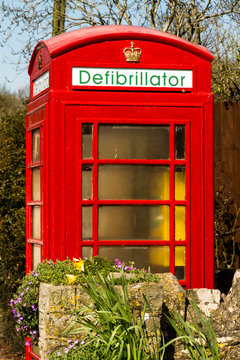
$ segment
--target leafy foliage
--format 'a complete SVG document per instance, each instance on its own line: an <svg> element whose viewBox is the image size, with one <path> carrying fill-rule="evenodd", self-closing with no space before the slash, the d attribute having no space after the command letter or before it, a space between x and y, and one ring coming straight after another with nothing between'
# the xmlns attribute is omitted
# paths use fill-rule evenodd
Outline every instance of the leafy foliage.
<svg viewBox="0 0 240 360"><path fill-rule="evenodd" d="M146 297L144 297L144 306L140 317L132 311L128 294L127 280L123 268L121 268L120 291L115 287L115 280L113 276L104 277L99 273L93 276L87 272L84 276L84 281L81 287L93 302L93 306L83 306L74 312L77 320L71 324L65 332L74 335L82 335L87 334L83 339L82 344L82 348L87 347L92 344L96 352L100 347L102 354L102 359L108 359L111 355L111 360L123 359L130 360L158 360L163 359L164 351L164 346L160 348L160 334L154 322L154 339L149 337L145 324L145 319L146 311L151 313L151 309L149 305ZM76 352L74 350L66 359L74 359L70 356Z"/></svg>
<svg viewBox="0 0 240 360"><path fill-rule="evenodd" d="M20 90L17 95L15 93L11 93L4 87L0 87L0 118L4 115L12 115L17 112L21 111L25 111L26 107L26 103L27 95L25 90Z"/></svg>
<svg viewBox="0 0 240 360"><path fill-rule="evenodd" d="M15 290L20 278L24 276L25 268L25 174L25 124L26 106L25 101L16 96L2 92L0 95L0 103L2 103L0 118L0 269L1 281L6 292L10 294Z"/></svg>
<svg viewBox="0 0 240 360"><path fill-rule="evenodd" d="M121 268L121 276L120 291L116 290L114 279L112 276L104 277L100 274L96 276L89 274L85 278L82 288L92 300L93 306L83 306L74 312L76 319L66 330L65 334L77 335L81 337L82 341L77 343L72 340L69 341L69 346L50 355L50 360L71 360L89 358L97 359L126 360L161 360L165 358L165 352L168 346L177 341L182 343L188 352L190 359L215 360L221 360L221 355L214 331L212 325L212 321L202 315L198 308L194 299L189 300L192 309L189 313L190 318L186 321L178 313L170 312L166 317L170 326L174 329L177 336L165 344L163 334L160 334L155 322L153 320L154 330L154 337L148 337L145 321L146 311L152 315L151 307L148 301L148 296L144 296L144 306L141 316L136 316L130 306L126 276Z"/></svg>
<svg viewBox="0 0 240 360"><path fill-rule="evenodd" d="M232 102L240 100L240 80L239 76L240 58L239 33L239 29L226 29L224 23L221 23L216 30L216 42L215 47L211 49L215 57L212 64L212 91L214 94L215 101L225 101Z"/></svg>
<svg viewBox="0 0 240 360"><path fill-rule="evenodd" d="M110 360L162 360L167 347L176 341L181 341L189 352L190 359L208 359L221 360L215 334L210 320L202 316L193 300L189 301L194 311L194 315L190 315L190 321L185 321L180 315L173 313L166 316L170 324L176 332L177 337L165 344L164 339L153 319L151 307L148 301L148 296L143 295L143 308L141 314L135 314L130 305L128 294L128 283L132 281L126 277L126 272L137 274L142 271L126 266L116 259L115 263L106 259L96 258L81 260L81 259L58 261L45 261L37 266L35 270L25 276L16 294L9 304L17 323L17 331L22 331L25 336L30 336L35 343L38 337L38 299L40 282L59 284L68 284L72 282L68 280L69 275L73 276L75 285L80 283L82 288L91 299L94 306L84 306L74 311L76 319L65 331L64 335L74 335L73 339L68 340L68 345L52 354L47 354L50 360L98 360L103 359ZM148 335L146 328L145 319L148 312L153 322L153 337ZM116 287L115 278L109 273L113 271L120 271L120 277L118 283L120 291ZM149 273L144 272L143 278L147 281L155 277Z"/></svg>
<svg viewBox="0 0 240 360"><path fill-rule="evenodd" d="M38 338L38 305L39 287L41 282L56 285L82 284L87 281L88 277L97 277L101 276L105 278L112 272L117 272L122 269L130 273L134 274L134 277L127 280L129 282L137 282L146 280L148 276L153 281L157 281L157 277L153 274L148 275L145 271L132 268L120 262L116 259L115 263L104 258L96 256L95 258L83 260L77 259L74 262L69 259L62 261L57 260L55 263L51 260L44 261L37 266L35 270L28 274L23 278L19 287L16 293L10 301L11 310L16 321L16 329L23 332L24 336L28 336L35 340ZM118 283L122 279L116 279L115 283ZM78 266L83 264L83 266Z"/></svg>
<svg viewBox="0 0 240 360"><path fill-rule="evenodd" d="M236 248L240 245L236 241L236 236L240 228L240 209L234 203L230 192L227 191L225 187L221 185L216 192L215 197L215 259L215 263L217 268L233 268L236 258Z"/></svg>
<svg viewBox="0 0 240 360"><path fill-rule="evenodd" d="M51 360L103 360L101 359L108 360L112 360L111 354L110 352L107 356L105 353L105 345L101 344L96 348L94 343L88 343L83 346L83 342L75 344L74 342L70 342L68 347L65 347L64 349L54 352L56 353L51 354Z"/></svg>
<svg viewBox="0 0 240 360"><path fill-rule="evenodd" d="M16 293L10 301L10 307L11 305L13 315L16 321L16 331L22 331L25 336L29 336L34 340L38 338L38 305L39 287L41 282L46 283L51 283L54 285L69 285L69 281L67 275L73 276L76 280L74 283L79 284L82 280L82 275L71 260L67 259L66 260L53 262L54 261L45 261L37 266L35 270L25 276L22 281ZM95 258L91 263L89 259L86 262L86 266L90 272L92 268L94 274L97 270L105 274L114 269L114 264L104 259Z"/></svg>
<svg viewBox="0 0 240 360"><path fill-rule="evenodd" d="M14 48L14 53L17 57L16 64L17 70L21 71L29 61L30 55L38 41L43 38L47 38L71 30L90 26L113 25L136 25L156 29L176 35L197 44L206 46L216 57L213 67L213 91L217 100L239 100L240 94L240 86L238 73L239 25L240 3L236 0L210 0L206 1L196 0L187 0L183 1L177 0L144 0L140 1L126 0L78 0L54 0L50 2L46 0L20 0L16 2L2 2L0 20L1 20L0 39L2 45L11 44L11 39L19 39L19 46ZM25 40L23 44L20 38L24 35Z"/></svg>
<svg viewBox="0 0 240 360"><path fill-rule="evenodd" d="M215 333L212 326L212 321L207 318L203 316L198 308L194 298L190 299L190 303L192 310L188 311L190 319L186 321L177 313L173 313L173 311L170 315L165 315L167 319L175 331L178 338L183 343L185 348L188 352L190 359L213 360L220 360L222 359L216 337Z"/></svg>

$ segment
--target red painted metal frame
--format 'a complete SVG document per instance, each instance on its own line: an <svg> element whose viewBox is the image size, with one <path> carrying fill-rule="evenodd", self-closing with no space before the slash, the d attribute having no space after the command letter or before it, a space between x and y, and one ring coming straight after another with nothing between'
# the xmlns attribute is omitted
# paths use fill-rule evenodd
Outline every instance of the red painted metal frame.
<svg viewBox="0 0 240 360"><path fill-rule="evenodd" d="M152 117L136 117L131 109L138 106L140 113L146 109L169 108L173 118L166 117L166 121L170 124L170 150L171 160L153 161L152 163L170 164L170 201L152 203L170 205L170 240L160 244L170 245L171 260L170 271L174 272L174 244L186 245L186 282L180 282L188 287L213 287L213 119L213 99L210 86L210 63L214 57L205 49L171 35L154 30L128 26L106 26L73 31L39 43L34 50L29 67L31 87L34 80L49 70L49 87L34 97L31 89L31 98L28 107L27 138L27 208L31 209L34 204L31 200L31 166L41 165L41 203L42 211L41 226L42 236L40 241L31 238L31 212L27 211L27 272L32 269L30 248L32 243L42 244L42 258L63 259L67 256L81 256L81 245L91 245L88 241L81 242L81 201L81 181L80 166L78 172L74 169L78 161L70 151L69 146L76 150L81 160L81 122L93 122L93 137L97 140L97 127L100 122L146 123L146 121L164 124L164 116ZM71 70L75 66L124 68L139 69L155 68L192 69L194 82L189 92L159 91L148 89L97 88L75 89L71 82ZM93 254L97 255L97 246L101 244L111 245L109 241L97 241L97 204L110 204L115 203L97 199L97 165L101 163L114 163L114 161L97 159L97 141L93 140L93 161L83 160L79 163L93 163L93 199L82 203L93 205ZM174 164L186 164L186 202L174 201ZM174 242L174 204L186 205L186 242ZM174 127L175 123L186 124L186 160L174 160ZM41 164L31 164L30 153L31 144L30 135L32 129L41 126L42 141ZM131 40L144 50L140 63L128 65L122 55L123 48L129 45ZM139 203L148 205L152 202L130 200L122 203L127 204ZM147 163L141 160L121 160L121 163ZM74 108L86 106L85 114L77 113ZM40 53L42 58L42 68L37 67ZM156 245L156 240L138 243ZM100 113L98 108L107 109ZM177 119L180 112L182 119ZM134 243L128 240L127 244Z"/></svg>
<svg viewBox="0 0 240 360"><path fill-rule="evenodd" d="M97 242L97 208L98 204L112 204L115 202L101 200L97 200L97 164L104 163L147 163L143 160L101 160L96 158L97 150L97 142L93 142L94 149L93 152L94 156L93 160L83 160L82 163L93 163L94 191L94 196L93 200L85 200L83 204L93 204L93 222L96 226L93 226L93 242L84 241L75 243L73 248L74 248L75 252L69 251L67 244L62 239L62 244L56 252L56 245L48 241L44 251L45 253L44 258L51 256L54 258L64 258L67 256L77 256L76 253L80 255L80 249L81 245L88 245L93 244L94 255L97 255L97 245L115 245L119 244L118 242L102 241ZM190 254L190 246L186 246L186 281L181 281L182 284L188 286L194 283L193 279L199 277L199 272L202 273L201 283L204 284L204 263L202 267L196 269L194 274L194 267L191 267L191 262L190 259L199 258L199 248L192 245L192 249ZM161 245L170 245L171 259L170 271L174 272L174 249L173 245L174 229L174 222L173 218L174 206L172 203L171 210L170 242L161 242ZM172 162L170 173L171 181L170 180L171 187L170 191L171 195L171 199L173 199L174 187L174 164L185 164L190 161L186 159L187 160L179 160ZM189 210L187 206L186 219L186 242L175 242L175 245L185 245L190 237L190 216L188 216ZM177 123L175 119L172 124L170 132L171 144L170 152L172 157L174 147L173 124ZM94 118L87 119L83 118L80 122L90 122L94 124L93 131L93 137L96 137L97 124L94 122ZM187 126L186 131L186 155L190 154L188 139L190 139L190 131ZM176 202L176 204L183 205L188 204L188 199L190 199L190 192L187 187L186 196L186 202ZM156 240L152 241L139 241L138 244L146 245L157 245ZM139 203L146 204L150 202L146 201L137 201L122 201L121 204L128 204ZM186 183L190 184L190 165L186 169ZM206 252L210 258L211 254L207 249L207 244L204 251L204 244L199 243L200 245L200 252L206 251ZM151 163L171 164L171 161L167 160L160 161L155 161ZM134 242L129 241L123 242L120 244L137 245L135 240ZM66 225L66 219L63 218L62 226L64 229ZM171 204L171 200L163 202L158 202L162 204ZM81 225L79 221L78 228L78 233L79 239ZM190 272L190 266L191 268L192 279L191 282L188 275ZM113 123L113 119L107 119L107 122ZM81 195L81 190L79 190L78 196L79 200ZM179 124L184 124L183 120L179 120ZM72 127L74 132L77 130L76 127ZM81 175L79 175L79 181L81 184ZM69 118L65 118L66 122L69 122ZM47 207L44 212L46 218ZM74 117L74 113L69 115ZM81 140L79 137L79 142L81 145ZM118 200L114 203L120 203ZM78 133L81 134L80 128ZM102 118L99 122L103 122ZM32 205L31 201L28 205ZM198 128L199 124L195 127ZM197 139L198 134L195 138ZM137 123L137 121L132 122Z"/></svg>
<svg viewBox="0 0 240 360"><path fill-rule="evenodd" d="M205 222L204 227L205 231L204 236L205 239L204 244L204 274L209 274L211 276L205 275L205 282L204 284L206 288L214 288L214 268L214 246L213 242L214 240L213 236L214 232L214 204L213 200L214 196L213 192L214 186L214 145L213 141L214 135L214 125L213 121L208 121L208 119L213 119L213 103L206 103L204 106L204 155L204 210Z"/></svg>
<svg viewBox="0 0 240 360"><path fill-rule="evenodd" d="M26 360L41 360L41 358L32 351L30 346L27 346L26 349Z"/></svg>
<svg viewBox="0 0 240 360"><path fill-rule="evenodd" d="M41 360L41 358L33 352L32 347L32 342L31 338L30 338L25 339L29 342L29 345L26 345L25 353L26 357L26 360Z"/></svg>
<svg viewBox="0 0 240 360"><path fill-rule="evenodd" d="M170 271L174 273L175 245L186 246L186 279L179 282L186 287L214 287L213 194L213 99L211 92L211 62L213 58L209 51L175 36L151 29L128 26L103 26L72 31L45 41L40 41L35 48L29 65L30 85L30 102L28 106L26 140L26 272L32 271L32 244L40 244L42 248L42 259L62 260L67 257L81 257L81 245L93 245L93 255L97 254L99 245L116 245L120 244L135 245L170 245ZM166 241L98 241L98 204L167 204L170 208L170 239ZM170 124L170 160L108 160L98 159L98 123L139 123ZM166 164L170 166L170 199L165 201L135 200L98 200L98 164ZM72 67L85 67L101 68L160 69L193 69L193 88L177 91L172 89L126 88L79 88L72 85ZM93 164L93 200L81 200L81 164ZM93 124L93 160L81 160L81 149L82 137L81 124L87 122ZM93 206L93 241L81 241L81 208L82 204ZM177 164L185 165L186 193L185 201L174 200L174 166ZM174 128L175 124L185 124L186 154L185 160L175 160L174 155ZM186 241L175 241L175 205L186 205ZM37 127L41 128L41 163L31 164L31 131ZM35 166L41 166L41 202L33 202L31 198L31 169ZM31 208L35 205L41 205L41 240L32 239ZM122 50L129 45L131 40L143 51L140 63L126 63ZM47 71L49 71L49 87L33 97L33 81ZM26 349L26 360L39 359L30 348ZM41 54L41 68L37 65ZM138 108L138 115L134 113Z"/></svg>
<svg viewBox="0 0 240 360"><path fill-rule="evenodd" d="M43 145L44 139L44 128L43 124L45 120L45 107L39 109L31 114L28 115L27 120L26 147L27 148L26 155L26 272L33 270L32 258L33 244L41 245L41 252L42 254L43 236L43 193L44 195L43 186L43 167L44 149ZM40 214L41 222L40 228L41 234L41 239L34 239L32 236L32 212L33 206L40 206ZM32 169L39 166L40 170L40 201L32 201ZM32 131L37 130L35 129L40 129L40 161L33 163L31 158L32 142Z"/></svg>
<svg viewBox="0 0 240 360"><path fill-rule="evenodd" d="M131 39L135 38L139 40L145 40L155 42L160 42L175 47L177 47L187 52L189 52L210 62L213 58L212 54L205 48L201 46L193 44L183 39L173 35L163 32L151 29L131 26L97 26L93 28L87 28L68 32L64 34L38 43L35 48L30 62L28 71L30 75L33 71L35 59L40 49L47 49L52 59L59 57L77 48L89 45L90 44L103 42L107 40L109 41L125 39ZM46 70L44 67L40 73L44 73Z"/></svg>
<svg viewBox="0 0 240 360"><path fill-rule="evenodd" d="M66 138L72 139L74 134L78 134L74 141L80 146L73 148L71 155L67 155L66 160L70 162L70 167L66 166L67 173L75 167L77 171L72 173L68 177L77 179L77 183L81 185L81 164L93 164L93 199L81 201L83 205L93 205L93 240L86 241L74 240L74 236L77 240L81 238L81 224L77 222L76 229L73 225L75 216L81 220L81 213L79 209L80 199L72 213L72 220L68 217L72 233L68 234L68 228L67 233L66 244L72 239L74 246L68 249L65 255L73 257L75 251L79 251L79 246L86 245L92 245L94 250L94 255L97 255L97 247L103 245L170 245L171 257L171 271L174 272L174 245L186 245L186 281L179 281L183 285L189 287L191 283L190 274L190 263L192 262L197 274L202 266L203 259L198 254L199 250L197 245L192 245L192 249L190 252L190 196L192 191L192 197L198 196L199 190L194 194L194 187L190 192L190 184L199 182L200 190L203 185L198 178L194 180L193 176L190 176L190 146L194 146L195 152L199 152L198 142L190 143L191 135L191 124L194 120L195 124L195 138L199 135L198 129L199 123L203 122L202 117L202 107L196 108L194 117L190 112L194 112L194 108L185 108L186 115L185 116L182 109L181 118L171 120L159 117L154 120L148 120L147 124L167 124L171 124L170 131L170 146L171 160L113 160L103 160L97 158L97 127L99 123L116 123L115 117L104 118L104 109L107 106L102 106L95 118L90 115L86 118L86 114L91 112L88 107L79 105L79 106L68 107L66 113L65 122L70 130L66 130ZM105 204L122 204L126 205L133 204L165 204L170 205L171 211L171 229L170 240L162 241L151 240L131 241L102 241L98 241L97 226L98 215L97 214L97 206ZM171 186L170 191L171 196L169 200L162 201L138 200L98 200L97 195L97 165L106 163L117 164L166 164L170 165ZM188 184L186 191L186 201L174 201L174 166L178 164L186 165L186 184ZM81 159L81 123L89 123L93 124L93 159ZM178 160L174 159L174 124L186 124L186 160ZM174 241L174 207L176 205L186 205L186 241ZM130 119L118 120L117 123L130 124L146 124L146 118L140 119ZM75 198L81 199L81 188L76 186L73 191L75 191ZM193 158L191 167L201 167L200 157L197 164ZM196 214L194 220L200 224L203 218ZM115 113L122 113L124 110L119 111L110 107L110 112ZM68 181L66 191L71 199L74 195L69 193ZM67 148L72 147L65 138ZM201 249L202 249L201 239L197 239ZM78 158L78 166L74 165ZM185 120L190 116L190 120ZM195 246L198 250L193 250ZM199 115L197 117L196 109ZM200 258L202 262L199 264ZM195 275L196 279L199 277Z"/></svg>

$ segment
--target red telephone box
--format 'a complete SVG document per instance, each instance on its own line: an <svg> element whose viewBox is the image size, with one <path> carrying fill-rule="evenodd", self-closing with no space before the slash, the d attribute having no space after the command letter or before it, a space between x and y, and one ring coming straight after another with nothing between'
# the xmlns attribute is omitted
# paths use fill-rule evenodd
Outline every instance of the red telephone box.
<svg viewBox="0 0 240 360"><path fill-rule="evenodd" d="M205 48L195 45L175 36L151 29L127 26L103 26L76 30L38 43L33 53L29 67L31 94L27 117L27 271L31 270L43 259L59 259L100 255L112 259L118 258L123 261L134 260L137 267L150 267L153 272L173 272L184 287L213 287L214 250L213 237L213 98L210 85L212 55Z"/></svg>

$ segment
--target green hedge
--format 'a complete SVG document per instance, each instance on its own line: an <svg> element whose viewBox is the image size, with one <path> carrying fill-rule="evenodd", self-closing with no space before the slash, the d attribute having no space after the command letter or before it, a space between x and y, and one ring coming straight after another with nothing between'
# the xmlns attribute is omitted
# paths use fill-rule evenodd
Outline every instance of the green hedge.
<svg viewBox="0 0 240 360"><path fill-rule="evenodd" d="M0 120L0 269L1 283L5 291L10 295L15 291L19 283L19 279L24 276L25 268L25 126L26 106L16 96L16 102L19 102L18 106L1 109ZM1 102L3 100L1 95Z"/></svg>

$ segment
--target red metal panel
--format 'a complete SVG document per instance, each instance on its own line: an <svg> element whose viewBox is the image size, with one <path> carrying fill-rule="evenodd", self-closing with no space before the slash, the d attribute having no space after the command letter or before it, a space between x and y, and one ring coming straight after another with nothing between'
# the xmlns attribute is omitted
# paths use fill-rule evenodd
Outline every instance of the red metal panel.
<svg viewBox="0 0 240 360"><path fill-rule="evenodd" d="M186 180L186 184L190 184L186 188L186 195L185 193L186 201L186 217L185 221L186 229L186 254L185 252L186 260L185 258L186 264L186 280L187 284L190 284L190 288L192 286L191 269L191 262L195 260L191 258L191 210L192 212L191 205L191 123L189 122L186 126L186 134L185 138L186 142L186 161L188 165L185 168L186 173L185 174Z"/></svg>
<svg viewBox="0 0 240 360"><path fill-rule="evenodd" d="M46 191L46 165L48 160L48 156L46 156L46 143L47 139L46 130L46 124L48 124L48 114L49 106L47 102L45 105L45 122L42 124L41 129L41 157L43 165L40 170L41 170L40 176L41 182L41 200L42 204L41 231L42 239L41 237L42 243L44 245L41 249L41 253L42 259L46 259L47 257L45 244L49 243L48 242L46 238L47 230L46 232L47 226L47 217L46 213L48 208L47 204Z"/></svg>
<svg viewBox="0 0 240 360"><path fill-rule="evenodd" d="M65 119L65 126L57 139L64 139L65 132L67 140L66 145L62 144L63 148L66 146L67 155L66 182L67 189L66 196L66 206L69 201L70 203L69 207L73 206L72 211L68 213L66 220L67 229L72 230L70 237L68 231L66 233L66 245L65 243L65 234L56 234L56 227L61 225L65 216L64 209L60 204L56 207L55 203L60 191L63 199L65 193L64 166L61 161L65 157L63 149L60 157L59 152L51 148L46 160L50 176L46 188L50 189L51 199L48 199L49 203L50 212L46 211L46 220L49 224L48 239L46 242L46 250L49 245L49 257L55 259L67 256L74 257L81 256L80 247L81 243L77 239L81 238L81 222L75 219L81 219L78 200L81 196L81 166L75 166L81 157L81 130L80 121L76 122L75 119L80 117L81 121L93 123L101 117L104 109L100 107L73 106L72 108L67 107L65 111L68 115ZM192 162L192 166L195 170L195 179L192 189L191 205L196 214L192 214L191 221L191 234L194 239L191 243L191 254L189 259L189 246L187 246L186 262L187 286L189 286L189 272L191 272L191 286L202 286L203 278L199 284L199 274L203 273L203 239L199 227L202 210L202 194L196 202L195 197L200 194L204 184L200 180L202 171L202 165L201 148L203 141L203 132L200 131L201 136L199 137L199 125L202 121L200 116L196 116L196 109L192 108L190 117L192 122L191 142L192 146L191 150ZM164 122L164 117L169 120L173 119L173 124L178 123L183 123L189 116L185 109L177 108L173 109L169 108L161 108L161 117L154 107L147 111L146 107L141 109L142 116L130 123L137 122L142 123L146 121L144 117L148 116L148 121L155 123L159 123L159 119ZM86 204L92 204L96 207L93 213L93 233L94 255L96 255L97 251L97 181L94 179L94 196L93 200L85 201ZM110 107L104 106L105 117L100 119L103 123L116 121L112 114L126 114L124 106L116 111ZM109 163L116 163L116 160L102 160L96 159L97 151L97 141L93 145L94 160L85 160L82 162ZM171 260L170 269L174 272L174 248L172 244L171 249ZM145 163L145 160L121 160L120 163ZM171 135L171 159L174 152L174 139L172 126ZM74 153L68 153L69 149L68 138L73 142ZM156 245L155 241L141 241L140 244ZM115 201L101 200L98 204L113 204ZM173 239L174 229L174 220L171 220L171 239ZM132 245L137 243L129 241L129 242L115 242L112 244L127 244ZM138 203L137 201L126 200L120 202L124 204ZM170 160L163 160L154 163L172 164ZM190 221L187 215L186 222L186 231L188 232ZM50 162L55 162L55 167L49 168L49 158L53 158ZM185 164L189 159L184 160L178 160L173 163ZM174 183L174 169L172 166L171 175L172 184ZM171 186L171 199L174 199L174 185ZM112 245L108 242L100 241L98 245ZM171 204L171 201L158 201L155 203ZM121 122L129 124L129 119L124 118ZM192 179L193 176L186 172L186 178ZM51 212L54 212L55 221L52 222ZM60 165L60 170L61 176L57 176L59 170L56 164ZM55 147L60 146L54 142L50 145ZM161 242L162 245L169 245L169 242ZM130 115L137 110L131 108ZM148 204L147 200L139 202L143 204ZM56 123L52 131L56 133ZM95 169L92 176L95 177L97 173ZM186 199L190 199L187 189ZM185 242L179 242L179 245L185 245ZM177 119L170 113L177 114ZM200 167L195 169L196 162ZM193 265L190 271L190 260ZM74 211L74 206L79 209ZM55 114L55 120L59 118ZM57 181L59 182L57 187L55 186ZM183 205L185 202L177 202ZM64 248L68 249L66 254ZM77 170L77 173L70 173ZM196 236L196 231L195 227L198 228ZM73 178L76 182L71 182ZM79 128L75 127L78 123ZM84 242L86 245L90 242ZM185 147L188 148L187 142ZM174 209L173 205L170 209ZM171 210L172 214L175 210ZM61 243L59 240L61 235ZM183 280L182 284L186 284Z"/></svg>
<svg viewBox="0 0 240 360"><path fill-rule="evenodd" d="M98 253L98 168L97 164L98 154L98 124L95 118L95 121L93 121L93 159L94 163L93 168L93 216L93 256L96 256Z"/></svg>
<svg viewBox="0 0 240 360"><path fill-rule="evenodd" d="M184 93L191 92L210 92L210 63L207 61L181 49L172 47L168 44L154 43L144 40L138 41L133 38L132 41L135 41L137 46L142 49L143 53L140 63L127 64L122 52L125 47L129 46L130 40L123 40L113 41L110 48L107 42L93 44L92 46L79 48L74 50L70 53L65 54L60 57L53 59L52 66L52 81L54 85L54 90L83 91L84 90L75 88L72 84L72 67L90 67L125 69L161 69L188 69L193 71L193 88L191 91L186 89ZM168 90L173 91L173 89L158 89L146 88L134 88L139 92L144 90L146 93L151 92L163 92ZM112 86L111 91L122 91L122 88ZM98 58L96 64L96 54L100 53L105 55ZM182 89L174 89L175 92L181 93ZM124 91L133 91L129 88L124 88ZM62 68L66 68L66 72L62 72ZM103 87L101 90L110 91ZM96 91L97 89L92 88L91 91Z"/></svg>
<svg viewBox="0 0 240 360"><path fill-rule="evenodd" d="M58 259L61 260L65 259L66 255L65 228L65 221L64 212L66 199L65 196L65 138L64 119L64 106L58 101L52 100L49 109L49 118L52 120L48 122L47 128L48 146L46 149L47 158L46 159L46 173L47 181L46 185L47 189L47 201L48 203L46 216L48 217L46 233L46 239L48 239L48 248L49 256L54 260ZM54 241L51 239L57 239Z"/></svg>
<svg viewBox="0 0 240 360"><path fill-rule="evenodd" d="M33 352L32 347L32 342L31 338L26 338L26 341L29 342L29 345L26 345L25 348L26 360L41 360L41 358Z"/></svg>
<svg viewBox="0 0 240 360"><path fill-rule="evenodd" d="M31 239L31 207L35 204L31 202L31 174L30 159L31 137L27 133L27 202L28 206L26 227L27 239L27 271L31 269L31 255L29 242L43 243L43 258L63 259L67 256L82 256L81 245L93 245L93 255L97 254L98 245L136 244L136 241L98 241L98 205L116 204L151 204L151 200L123 200L119 201L98 200L98 175L97 170L99 164L146 164L145 160L103 160L97 158L98 140L98 123L151 123L155 124L167 122L170 126L170 160L149 160L147 164L164 164L170 166L170 199L153 203L170 205L170 241L160 241L159 244L170 245L171 260L169 269L174 273L174 245L186 245L186 279L179 282L188 287L213 286L213 199L212 110L212 96L210 92L210 63L213 57L207 50L171 35L154 30L128 26L103 26L69 32L49 40L40 42L35 49L29 67L31 82L49 70L50 85L32 99L28 106L29 124L29 131L42 125L39 115L44 105L46 116L42 130L42 162L31 166L41 166L42 188L41 204L42 208L42 240ZM154 69L193 69L193 87L188 92L150 89L94 88L77 88L72 85L72 66L81 66L105 68ZM93 124L93 160L81 159L81 122L89 122ZM174 160L174 124L186 124L186 160ZM93 199L81 201L81 164L93 164ZM81 241L81 204L93 206L93 241ZM174 168L176 164L186 165L186 201L176 201L174 197ZM174 209L176 205L186 205L186 241L175 241ZM122 50L129 45L131 41L136 41L136 46L143 50L140 63L126 63ZM156 245L156 241L140 240L139 245L149 244Z"/></svg>
<svg viewBox="0 0 240 360"><path fill-rule="evenodd" d="M50 111L51 107L49 103L46 103L46 121L44 125L43 132L43 159L44 165L43 169L42 188L43 193L42 194L42 198L44 206L43 207L43 218L44 222L43 235L44 240L43 255L43 259L51 259L50 247L49 228L50 217L49 214L49 203L51 196L49 189L49 181L50 177L49 172L49 162L50 154L49 143L51 143L49 128L50 120L49 122L50 116ZM43 99L46 96L42 96Z"/></svg>
<svg viewBox="0 0 240 360"><path fill-rule="evenodd" d="M205 247L204 252L204 270L205 280L204 287L209 288L214 288L214 160L213 121L213 102L205 104L204 109L204 212L205 226L204 243Z"/></svg>
<svg viewBox="0 0 240 360"><path fill-rule="evenodd" d="M213 58L209 51L200 46L198 46L175 36L155 30L137 27L125 26L102 26L85 29L81 29L66 33L59 36L39 43L36 47L33 53L29 68L29 73L31 76L31 86L34 79L38 78L49 69L49 75L50 89L59 91L60 89L66 93L73 89L71 79L73 66L105 67L139 69L144 68L157 69L193 69L193 91L201 91L210 92L210 63ZM138 46L143 50L142 57L140 63L126 63L123 53L123 49L130 45L130 41L136 41ZM44 61L44 67L38 70L39 55L44 59L45 53L48 53L48 59ZM42 91L34 97L37 98L42 94ZM46 88L43 92L49 91ZM95 54L101 54L100 57ZM147 93L150 90L146 88ZM150 89L152 92L156 89ZM113 86L110 91L114 90Z"/></svg>
<svg viewBox="0 0 240 360"><path fill-rule="evenodd" d="M28 117L28 128L33 127L31 126L36 126L36 124L38 124L45 119L45 109L43 108L39 110L35 112L34 112L30 115Z"/></svg>
<svg viewBox="0 0 240 360"><path fill-rule="evenodd" d="M175 273L175 249L174 245L175 239L175 186L175 169L174 171L175 163L174 161L175 157L175 132L174 123L170 124L170 177L170 272Z"/></svg>
<svg viewBox="0 0 240 360"><path fill-rule="evenodd" d="M203 236L204 232L204 224L203 219L204 215L203 202L203 191L204 187L203 180L204 175L203 170L203 112L201 108L200 116L191 122L191 171L190 175L191 183L191 250L191 287L196 288L204 287L204 261L203 257L204 247L204 240Z"/></svg>
<svg viewBox="0 0 240 360"><path fill-rule="evenodd" d="M31 256L30 247L27 242L28 239L30 235L29 232L29 208L27 204L29 197L30 191L31 191L30 187L29 172L28 166L30 162L31 155L31 138L30 136L27 128L28 124L28 116L26 119L26 223L25 227L26 233L26 273L27 273L32 270L31 269Z"/></svg>
<svg viewBox="0 0 240 360"><path fill-rule="evenodd" d="M93 245L94 255L97 255L97 246L105 245L170 245L171 258L170 269L174 273L174 245L186 245L186 281L182 281L182 285L200 287L203 282L203 230L203 195L202 191L203 183L199 180L203 178L202 156L200 151L203 141L203 131L199 137L199 124L203 123L203 114L201 108L166 108L162 107L142 108L132 107L128 113L125 107L110 107L106 106L100 107L73 106L67 107L66 118L66 149L67 153L66 162L67 175L66 192L68 199L66 211L66 223L71 231L66 233L68 243L76 244L81 235L76 229L76 218L81 218L79 206L81 193L79 187L81 174L76 175L76 171L80 171L82 163L93 163L93 200L83 200L84 205L93 205L93 240L80 243L86 245ZM137 124L146 123L163 124L168 123L172 124L170 132L170 160L123 160L103 160L97 159L97 122L104 123L125 123ZM170 200L97 200L97 165L105 163L138 164L150 163L163 164L170 164ZM137 204L171 204L170 241L132 240L123 241L119 240L110 241L98 240L97 227L98 216L97 211L98 205L107 205L120 204L124 205ZM94 124L93 137L93 160L81 160L81 147L79 139L81 130L80 122L89 122ZM174 201L174 164L190 164L190 144L191 142L191 167L186 165L186 183L189 184L186 190L186 200ZM174 124L186 124L186 160L174 160ZM186 241L175 241L174 236L174 205L186 205ZM66 255L72 257L81 256L74 245ZM71 197L76 199L75 192L78 191L77 204L73 202L73 209L71 205ZM132 113L138 113L138 119L132 119ZM190 227L192 237L194 234L194 242L190 243ZM118 114L119 119L113 118L113 114ZM76 183L72 180L76 178ZM194 264L192 269L190 264ZM75 151L77 146L79 150Z"/></svg>
<svg viewBox="0 0 240 360"><path fill-rule="evenodd" d="M200 57L205 59L208 61L212 61L213 57L207 49L201 46L196 45L176 36L163 32L151 29L131 26L99 26L101 27L88 28L71 31L50 39L38 43L33 52L29 67L29 74L31 74L36 55L41 48L46 48L49 52L51 58L55 58L73 50L77 48L96 43L124 39L131 39L133 38L158 42L171 45L171 46L182 49L190 53L193 53Z"/></svg>
<svg viewBox="0 0 240 360"><path fill-rule="evenodd" d="M65 131L66 135L66 194L66 208L71 208L72 210L69 214L69 216L66 220L66 248L67 256L73 257L77 254L81 257L81 209L80 205L81 193L81 123L76 121L75 126L72 126L73 122L71 114L66 120L68 124ZM67 113L69 108L66 108ZM74 184L72 183L74 178Z"/></svg>
<svg viewBox="0 0 240 360"><path fill-rule="evenodd" d="M43 207L43 182L44 177L43 168L43 155L44 151L43 146L43 123L45 120L45 107L40 107L42 108L38 108L27 116L26 139L27 148L26 153L26 272L30 272L33 268L32 259L32 250L33 244L43 245L44 222L43 221L44 214ZM41 239L33 239L32 232L32 209L34 205L40 206L41 218L40 230L41 234ZM40 170L40 186L40 200L36 201L32 201L32 169L39 166ZM32 147L32 131L39 128L40 130L40 161L36 162L33 162L31 153Z"/></svg>

